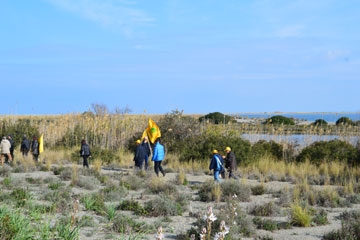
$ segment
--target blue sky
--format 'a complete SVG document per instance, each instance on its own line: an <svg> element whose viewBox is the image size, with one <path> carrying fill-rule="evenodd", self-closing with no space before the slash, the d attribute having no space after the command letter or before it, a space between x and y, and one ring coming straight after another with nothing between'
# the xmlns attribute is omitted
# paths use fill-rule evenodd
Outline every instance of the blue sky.
<svg viewBox="0 0 360 240"><path fill-rule="evenodd" d="M165 113L175 109L183 110L187 113L205 113L219 111L228 113L285 111L360 111L360 13L360 1L354 0L291 0L195 0L26 0L3 0L0 9L0 78L3 101L0 114L53 114L86 111L92 103L104 103L111 109L128 105L136 113Z"/></svg>

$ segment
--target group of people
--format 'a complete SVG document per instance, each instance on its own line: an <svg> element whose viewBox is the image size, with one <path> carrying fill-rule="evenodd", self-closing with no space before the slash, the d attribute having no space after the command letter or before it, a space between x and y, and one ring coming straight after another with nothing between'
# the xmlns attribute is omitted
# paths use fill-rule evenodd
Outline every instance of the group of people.
<svg viewBox="0 0 360 240"><path fill-rule="evenodd" d="M4 161L8 164L14 160L14 155L15 143L11 134L7 135L9 136L3 136L0 145L1 157L0 155L1 162L2 167L4 163ZM33 157L36 162L39 161L39 153L40 155L39 146L40 146L37 137L33 136L33 140L30 145L30 141L26 138L26 135L24 135L21 143L20 150L23 156L28 156L28 152L30 151L33 156Z"/></svg>
<svg viewBox="0 0 360 240"><path fill-rule="evenodd" d="M214 177L215 181L219 182L220 184L220 176L225 179L225 175L226 171L229 173L228 177L231 178L237 179L235 175L235 172L237 167L236 162L236 158L234 153L231 149L230 147L226 147L224 151L226 152L226 155L221 156L218 151L214 149L212 152L213 155L210 163L209 170L213 170ZM224 167L224 163L225 161L225 165Z"/></svg>
<svg viewBox="0 0 360 240"><path fill-rule="evenodd" d="M160 171L165 177L165 172L162 167L161 164L165 157L165 149L161 142L160 138L156 139L153 152L147 137L144 137L143 141L139 140L136 141L136 148L134 157L135 167L141 170L143 169L148 170L149 165L148 160L152 153L152 160L154 163L154 169L157 176L159 176ZM213 171L215 181L220 182L220 177L225 178L226 170L228 173L228 177L236 179L235 172L237 167L236 164L236 158L234 153L229 146L225 148L226 155L221 156L217 150L212 150L212 158L210 164L209 169ZM9 163L14 160L14 153L15 143L11 135L3 136L0 146L1 155L0 157L2 167L4 162ZM21 144L20 150L23 156L28 156L28 152L30 151L35 161L39 161L39 140L34 136L31 144L24 134ZM89 146L84 139L81 142L80 155L83 159L83 166L89 168L88 158L91 157L90 147Z"/></svg>
<svg viewBox="0 0 360 240"><path fill-rule="evenodd" d="M147 137L144 137L143 141L139 140L136 141L136 148L134 158L135 166L136 168L142 170L143 168L148 171L148 160L150 155L152 154L152 160L154 163L154 170L157 176L159 176L159 171L161 172L163 176L165 176L165 172L162 167L161 164L165 157L165 149L163 145L161 143L161 139L159 138L156 139L154 148L153 153L149 142L148 141Z"/></svg>

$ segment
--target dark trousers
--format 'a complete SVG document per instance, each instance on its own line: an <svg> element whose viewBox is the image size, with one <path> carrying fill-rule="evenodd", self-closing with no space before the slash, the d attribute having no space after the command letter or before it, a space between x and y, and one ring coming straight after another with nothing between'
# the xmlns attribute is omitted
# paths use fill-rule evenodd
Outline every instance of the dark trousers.
<svg viewBox="0 0 360 240"><path fill-rule="evenodd" d="M23 157L29 156L28 155L28 151L22 151L22 153Z"/></svg>
<svg viewBox="0 0 360 240"><path fill-rule="evenodd" d="M234 174L235 171L231 169L227 170L229 171L229 179L232 178L237 180L238 179Z"/></svg>
<svg viewBox="0 0 360 240"><path fill-rule="evenodd" d="M156 175L159 176L159 169L163 175L164 177L165 175L165 173L161 165L161 162L163 161L154 161L154 167Z"/></svg>
<svg viewBox="0 0 360 240"><path fill-rule="evenodd" d="M149 156L146 156L145 159L145 170L148 170L148 160Z"/></svg>
<svg viewBox="0 0 360 240"><path fill-rule="evenodd" d="M141 170L143 169L144 161L144 159L140 160L136 160L135 163L135 167Z"/></svg>
<svg viewBox="0 0 360 240"><path fill-rule="evenodd" d="M33 154L33 157L34 161L38 162L39 158L39 154Z"/></svg>
<svg viewBox="0 0 360 240"><path fill-rule="evenodd" d="M88 159L89 156L82 156L83 158L83 167L85 167L89 168Z"/></svg>

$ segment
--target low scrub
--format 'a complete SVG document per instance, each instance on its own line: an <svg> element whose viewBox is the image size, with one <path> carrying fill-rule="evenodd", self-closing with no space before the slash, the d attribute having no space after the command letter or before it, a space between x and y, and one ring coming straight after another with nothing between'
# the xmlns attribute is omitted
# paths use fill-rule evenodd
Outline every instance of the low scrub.
<svg viewBox="0 0 360 240"><path fill-rule="evenodd" d="M273 202L269 202L262 205L256 205L251 208L249 212L251 214L255 216L274 216L279 214L280 212L279 206L278 208Z"/></svg>
<svg viewBox="0 0 360 240"><path fill-rule="evenodd" d="M163 195L165 196L160 196L156 198L145 203L145 209L149 214L151 216L156 216L154 217L161 216L173 216L182 215L183 211L183 210L180 204L168 197L169 196Z"/></svg>

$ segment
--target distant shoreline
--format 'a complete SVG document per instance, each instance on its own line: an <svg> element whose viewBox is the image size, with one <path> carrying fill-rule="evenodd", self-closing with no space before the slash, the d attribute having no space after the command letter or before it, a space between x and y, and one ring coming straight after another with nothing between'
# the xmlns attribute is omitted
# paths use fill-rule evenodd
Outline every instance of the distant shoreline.
<svg viewBox="0 0 360 240"><path fill-rule="evenodd" d="M360 114L360 112L258 112L256 113L226 113L226 115L268 115L283 114L287 115L296 114Z"/></svg>

